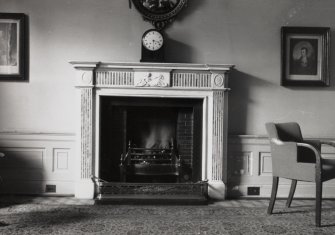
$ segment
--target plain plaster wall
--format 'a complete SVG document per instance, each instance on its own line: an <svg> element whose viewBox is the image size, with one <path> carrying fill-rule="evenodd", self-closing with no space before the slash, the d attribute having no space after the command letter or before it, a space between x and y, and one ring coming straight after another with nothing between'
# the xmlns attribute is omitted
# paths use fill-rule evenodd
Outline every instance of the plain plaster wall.
<svg viewBox="0 0 335 235"><path fill-rule="evenodd" d="M335 97L333 77L334 71L334 62L330 62L331 88L288 88L280 86L280 26L322 26L334 28L335 16L335 0L252 0L189 0L188 6L166 31L169 41L167 45L166 58L171 62L212 63L235 64L237 69L231 74L230 84L231 90L229 104L229 134L265 135L264 122L269 121L297 121L301 123L305 135L319 137L335 137ZM30 73L28 82L0 82L0 132L38 132L75 133L75 111L74 70L68 62L72 60L95 61L140 61L140 39L143 32L153 26L143 21L135 8L129 9L127 0L0 0L0 11L25 13L29 18ZM335 55L333 39L331 55Z"/></svg>

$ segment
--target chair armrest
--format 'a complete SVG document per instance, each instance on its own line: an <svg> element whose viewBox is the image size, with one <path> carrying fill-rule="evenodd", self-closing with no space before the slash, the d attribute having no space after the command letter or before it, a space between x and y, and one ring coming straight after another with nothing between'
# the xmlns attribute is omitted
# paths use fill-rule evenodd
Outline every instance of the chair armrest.
<svg viewBox="0 0 335 235"><path fill-rule="evenodd" d="M283 141L278 139L274 138L270 139L271 147L272 160L273 170L273 174L276 174L278 176L289 174L291 170L294 170L295 166L301 165L302 168L297 169L308 169L303 167L307 163L298 162L298 148L303 148L311 150L314 154L315 158L315 163L307 164L311 167L313 166L309 164L314 164L315 170L315 180L319 182L322 178L322 164L321 151L318 145L314 146L313 144L297 142ZM277 165L281 166L283 165L288 166L284 170L280 167L276 167Z"/></svg>
<svg viewBox="0 0 335 235"><path fill-rule="evenodd" d="M311 149L314 152L316 160L316 164L320 166L321 169L321 155L320 150L315 146L319 145L318 141L312 140L308 140L309 143L291 142L282 141L278 139L272 138L274 139L270 139L270 141L275 147L280 148L279 151L285 151L285 152L281 157L289 159L294 159L296 162L297 156L297 148L300 147Z"/></svg>
<svg viewBox="0 0 335 235"><path fill-rule="evenodd" d="M319 151L316 147L309 143L304 142L304 143L297 142L297 144L296 142L297 146L301 147L305 147L310 149L314 151L314 153L319 154Z"/></svg>
<svg viewBox="0 0 335 235"><path fill-rule="evenodd" d="M280 165L284 164L289 163L289 165L295 164L297 162L297 158L298 148L297 143L295 142L282 141L276 138L271 138L270 141L271 145L271 149L272 161L273 165ZM276 164L273 163L276 162Z"/></svg>
<svg viewBox="0 0 335 235"><path fill-rule="evenodd" d="M308 140L304 140L304 143L310 144L314 146L314 147L317 146L321 148L321 145L326 145L330 146L335 147L335 141L320 140L318 139L310 139Z"/></svg>
<svg viewBox="0 0 335 235"><path fill-rule="evenodd" d="M335 139L334 141L330 141L317 139L311 139L305 140L304 138L304 142L307 143L309 143L313 145L314 144L322 144L329 145L335 147Z"/></svg>
<svg viewBox="0 0 335 235"><path fill-rule="evenodd" d="M323 141L323 140L319 142L323 145L328 145L334 147L335 147L335 141Z"/></svg>
<svg viewBox="0 0 335 235"><path fill-rule="evenodd" d="M318 139L307 139L309 140L304 139L303 142L304 143L309 144L317 148L321 148L321 141Z"/></svg>
<svg viewBox="0 0 335 235"><path fill-rule="evenodd" d="M322 164L321 166L322 162L321 159L322 159L321 155L320 150L319 150L314 146L310 144L306 143L297 143L297 146L300 147L304 147L310 149L314 152L316 161L316 168L320 170L321 172L322 166L321 168Z"/></svg>

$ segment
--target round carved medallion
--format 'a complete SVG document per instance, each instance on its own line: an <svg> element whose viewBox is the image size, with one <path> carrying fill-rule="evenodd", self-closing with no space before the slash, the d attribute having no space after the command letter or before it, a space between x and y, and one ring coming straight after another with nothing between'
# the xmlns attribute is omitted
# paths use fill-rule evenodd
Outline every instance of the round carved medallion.
<svg viewBox="0 0 335 235"><path fill-rule="evenodd" d="M219 74L216 74L214 77L214 85L217 87L222 87L224 84L224 79L223 75Z"/></svg>
<svg viewBox="0 0 335 235"><path fill-rule="evenodd" d="M91 85L92 83L92 73L90 72L83 72L81 78L82 78L81 81L82 79L82 84L87 85Z"/></svg>

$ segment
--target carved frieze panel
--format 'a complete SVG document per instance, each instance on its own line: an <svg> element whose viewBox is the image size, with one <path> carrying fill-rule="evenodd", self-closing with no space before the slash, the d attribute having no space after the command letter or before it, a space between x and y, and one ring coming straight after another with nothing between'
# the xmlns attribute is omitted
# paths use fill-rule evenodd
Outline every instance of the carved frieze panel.
<svg viewBox="0 0 335 235"><path fill-rule="evenodd" d="M158 72L150 71L146 72L142 71L135 71L134 74L134 86L137 87L169 87L170 85L170 72Z"/></svg>
<svg viewBox="0 0 335 235"><path fill-rule="evenodd" d="M126 87L135 85L134 84L134 72L132 71L98 71L96 74L96 85L99 86L122 86Z"/></svg>
<svg viewBox="0 0 335 235"><path fill-rule="evenodd" d="M209 89L224 90L226 89L225 74L213 73L213 74L205 72L205 73L194 72L192 73L189 72L169 71L164 70L160 71L154 71L148 70L142 71L138 71L98 71L96 74L96 86L107 87L169 87L174 88L197 89ZM83 86L92 85L93 78L90 76L89 72L83 72L80 78L80 85Z"/></svg>

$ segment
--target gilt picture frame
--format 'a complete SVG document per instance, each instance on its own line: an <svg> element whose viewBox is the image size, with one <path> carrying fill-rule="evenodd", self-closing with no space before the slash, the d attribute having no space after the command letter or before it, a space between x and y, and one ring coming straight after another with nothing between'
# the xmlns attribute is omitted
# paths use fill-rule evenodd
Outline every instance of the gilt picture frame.
<svg viewBox="0 0 335 235"><path fill-rule="evenodd" d="M0 13L0 80L12 81L19 80L27 80L27 75L26 71L27 67L27 52L26 23L26 18L25 14L21 13Z"/></svg>
<svg viewBox="0 0 335 235"><path fill-rule="evenodd" d="M281 86L329 86L329 75L330 31L330 27L281 27Z"/></svg>

